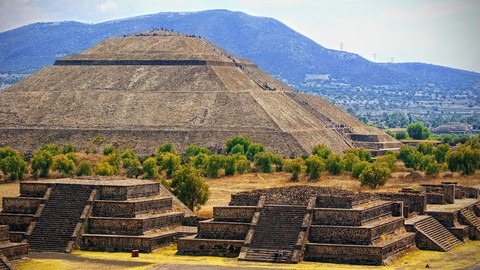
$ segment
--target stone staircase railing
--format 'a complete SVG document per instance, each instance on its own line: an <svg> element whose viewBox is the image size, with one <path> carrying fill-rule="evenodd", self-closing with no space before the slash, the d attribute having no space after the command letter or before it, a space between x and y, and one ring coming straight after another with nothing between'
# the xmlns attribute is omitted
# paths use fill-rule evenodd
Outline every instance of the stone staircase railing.
<svg viewBox="0 0 480 270"><path fill-rule="evenodd" d="M469 225L469 235L471 239L475 239L476 240L480 239L480 219L473 213L467 208L462 208L459 213L462 223Z"/></svg>
<svg viewBox="0 0 480 270"><path fill-rule="evenodd" d="M95 189L93 189L90 195L84 208L81 216L79 221L76 226L70 240L67 245L66 252L69 253L74 249L78 248L78 243L82 234L88 231L88 220L92 213L94 200L95 201L97 199L98 195L98 191Z"/></svg>
<svg viewBox="0 0 480 270"><path fill-rule="evenodd" d="M310 197L310 198L307 204L307 211L303 219L301 228L302 228L297 239L297 241L296 245L300 247L300 248L294 250L292 255L291 262L295 262L297 263L303 260L304 254L305 246L308 240L310 226L311 226L313 218L313 211L316 205L316 197Z"/></svg>
<svg viewBox="0 0 480 270"><path fill-rule="evenodd" d="M41 202L36 211L34 215L33 220L28 227L24 238L21 242L28 242L28 240L32 234L34 230L38 220L41 216L44 210L46 202L49 200L54 186L52 186L47 189L43 197Z"/></svg>

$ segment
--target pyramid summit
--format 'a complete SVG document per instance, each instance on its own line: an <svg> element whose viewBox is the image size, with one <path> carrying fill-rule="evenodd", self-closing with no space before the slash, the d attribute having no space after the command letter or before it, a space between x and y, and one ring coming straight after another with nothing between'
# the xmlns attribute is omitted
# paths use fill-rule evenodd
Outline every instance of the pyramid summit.
<svg viewBox="0 0 480 270"><path fill-rule="evenodd" d="M362 147L377 152L399 147L399 143L378 129L369 127L322 98L296 92L280 82L248 60L236 57L202 38L162 30L110 38L77 55L68 55L0 93L0 146L11 146L27 153L49 142L60 144L70 143L84 149L100 149L109 143L121 148L133 148L140 154L151 154L161 142L172 142L179 150L193 144L209 147L216 152L222 152L226 139L239 135L247 135L254 141L265 145L267 149L288 156L310 152L314 145L325 144L335 152L341 152L350 147Z"/></svg>

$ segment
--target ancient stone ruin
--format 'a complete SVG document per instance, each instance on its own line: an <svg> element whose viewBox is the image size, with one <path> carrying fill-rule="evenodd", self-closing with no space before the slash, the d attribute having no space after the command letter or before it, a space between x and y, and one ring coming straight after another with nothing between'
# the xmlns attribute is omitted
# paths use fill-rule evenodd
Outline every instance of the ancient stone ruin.
<svg viewBox="0 0 480 270"><path fill-rule="evenodd" d="M57 60L53 66L44 68L0 93L0 147L9 146L26 153L39 148L46 143L71 144L78 146L82 150L99 151L106 145L114 145L118 148L127 149L131 148L141 155L148 155L154 152L160 143L172 142L179 151L192 144L208 147L215 152L223 152L226 139L239 135L247 135L254 141L265 145L268 150L287 156L311 152L314 145L324 144L337 153L351 147L363 147L377 154L400 147L400 143L377 128L370 127L319 97L296 92L261 70L252 62L234 56L204 39L165 31L155 31L140 34L110 38L77 55L69 55Z"/></svg>
<svg viewBox="0 0 480 270"><path fill-rule="evenodd" d="M74 249L109 251L124 251L139 250L143 252L149 252L170 242L176 237L188 235L195 232L195 228L181 225L197 221L191 211L186 207L159 183L147 180L136 180L132 179L116 180L87 178L83 179L63 179L32 181L24 181L20 183L20 197L3 197L3 210L0 214L0 224L9 225L10 230L7 236L11 241L25 246L29 245L31 251L69 252ZM0 226L2 230L9 227Z"/></svg>
<svg viewBox="0 0 480 270"><path fill-rule="evenodd" d="M259 190L234 194L229 205L214 207L213 219L202 221L198 223L198 234L184 237L178 240L178 254L198 254L220 256L238 256L239 260L291 263L296 263L302 260L311 261L381 265L387 263L403 253L416 248L446 251L470 238L475 240L479 239L480 221L479 189L460 187L451 182L440 185L425 186L420 190L403 190L397 193L358 193L330 188L305 186L299 186Z"/></svg>

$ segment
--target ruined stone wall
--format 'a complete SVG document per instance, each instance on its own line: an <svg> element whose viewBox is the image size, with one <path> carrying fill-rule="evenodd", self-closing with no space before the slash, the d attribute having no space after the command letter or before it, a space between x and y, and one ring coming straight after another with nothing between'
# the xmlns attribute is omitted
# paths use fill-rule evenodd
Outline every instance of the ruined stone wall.
<svg viewBox="0 0 480 270"><path fill-rule="evenodd" d="M149 218L120 218L90 217L88 227L89 233L100 234L141 235L146 231L156 228L161 228L161 227L177 225L181 224L183 218L183 214L179 213L178 214L174 214Z"/></svg>
<svg viewBox="0 0 480 270"><path fill-rule="evenodd" d="M362 226L362 211L350 209L338 209L330 208L332 209L324 208L318 208L314 209L313 218L313 224L318 225L331 225L354 226Z"/></svg>
<svg viewBox="0 0 480 270"><path fill-rule="evenodd" d="M381 192L377 193L382 200L400 201L404 201L404 209L408 211L404 213L406 214L415 212L419 214L423 214L426 209L427 202L427 198L426 194L419 194L401 193L397 193Z"/></svg>
<svg viewBox="0 0 480 270"><path fill-rule="evenodd" d="M229 204L231 206L255 206L257 205L260 198L260 194L246 193L239 193L237 194L232 194L231 196L231 200Z"/></svg>
<svg viewBox="0 0 480 270"><path fill-rule="evenodd" d="M240 240L244 240L248 232L250 224L249 223L227 222L206 221L202 222L199 222L198 231L198 238L215 239L225 239Z"/></svg>
<svg viewBox="0 0 480 270"><path fill-rule="evenodd" d="M430 204L442 204L440 205L446 204L446 202L444 194L434 193L427 193L427 203Z"/></svg>
<svg viewBox="0 0 480 270"><path fill-rule="evenodd" d="M16 197L3 197L3 204L2 206L4 211L8 212L8 213L31 214L35 214L36 211L38 207L42 202L42 198Z"/></svg>
<svg viewBox="0 0 480 270"><path fill-rule="evenodd" d="M476 188L470 187L460 186L456 186L456 194L458 193L464 195L464 196L455 197L459 199L464 197L469 198L475 198L475 199L479 198L480 194L480 190Z"/></svg>
<svg viewBox="0 0 480 270"><path fill-rule="evenodd" d="M250 223L251 220L256 210L256 207L249 207L243 206L239 207L230 206L226 207L214 207L213 210L213 216L216 222L217 221L224 221L239 222L243 222Z"/></svg>
<svg viewBox="0 0 480 270"><path fill-rule="evenodd" d="M130 198L145 197L152 196L158 194L159 190L159 183L152 183L150 184L139 185L131 186L102 186L98 187L99 193L99 198L102 200L126 200Z"/></svg>
<svg viewBox="0 0 480 270"><path fill-rule="evenodd" d="M48 184L43 184L35 183L29 182L31 183L25 182L21 182L20 185L20 196L25 197L43 197L43 196L47 190L50 185Z"/></svg>
<svg viewBox="0 0 480 270"><path fill-rule="evenodd" d="M80 244L80 248L83 250L113 251L124 251L129 252L134 249L137 249L141 252L151 252L155 249L164 245L166 245L172 242L174 238L174 232L172 235L168 237L156 238L152 239L148 238L132 237L117 237L105 235L106 236L100 236L90 237L87 235L83 235Z"/></svg>
<svg viewBox="0 0 480 270"><path fill-rule="evenodd" d="M99 217L134 217L138 214L153 212L157 212L169 210L172 205L172 198L161 198L161 199L141 201L134 202L124 201L106 201L98 200L94 202L93 209L93 215Z"/></svg>
<svg viewBox="0 0 480 270"><path fill-rule="evenodd" d="M437 212L429 211L425 214L427 214L433 217L441 223L446 227L448 228L451 227L455 227L458 222L458 211L456 212Z"/></svg>
<svg viewBox="0 0 480 270"><path fill-rule="evenodd" d="M9 241L9 226L7 225L0 225L0 243L4 241Z"/></svg>
<svg viewBox="0 0 480 270"><path fill-rule="evenodd" d="M177 239L178 254L189 255L189 254L196 255L224 256L227 257L236 257L239 255L241 247L243 246L244 240L229 240L217 239L213 240L205 239L201 239L189 237Z"/></svg>

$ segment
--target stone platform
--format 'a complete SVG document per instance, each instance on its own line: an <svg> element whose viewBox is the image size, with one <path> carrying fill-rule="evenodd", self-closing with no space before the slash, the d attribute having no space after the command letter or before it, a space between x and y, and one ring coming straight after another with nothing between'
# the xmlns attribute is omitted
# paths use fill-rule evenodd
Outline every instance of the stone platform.
<svg viewBox="0 0 480 270"><path fill-rule="evenodd" d="M198 234L178 239L178 254L197 254L234 257L238 256L239 260L287 263L296 263L302 260L312 261L380 265L387 264L405 252L417 248L442 251L446 251L468 239L477 239L480 211L480 203L478 199L478 190L447 183L442 185L416 190L406 190L396 193L354 193L349 191L322 187L299 186L258 190L233 194L229 205L214 207L213 219L201 222L198 226ZM428 201L445 203L433 205Z"/></svg>
<svg viewBox="0 0 480 270"><path fill-rule="evenodd" d="M74 249L95 250L116 250L129 251L133 249L138 249L144 252L148 252L171 242L174 238L191 234L192 229L186 229L181 226L188 219L195 219L192 212L159 183L147 180L100 178L78 178L31 181L20 182L20 197L3 197L3 210L0 214L0 224L10 225L10 240L17 242L27 242L31 244L32 250L41 251L69 252Z"/></svg>

